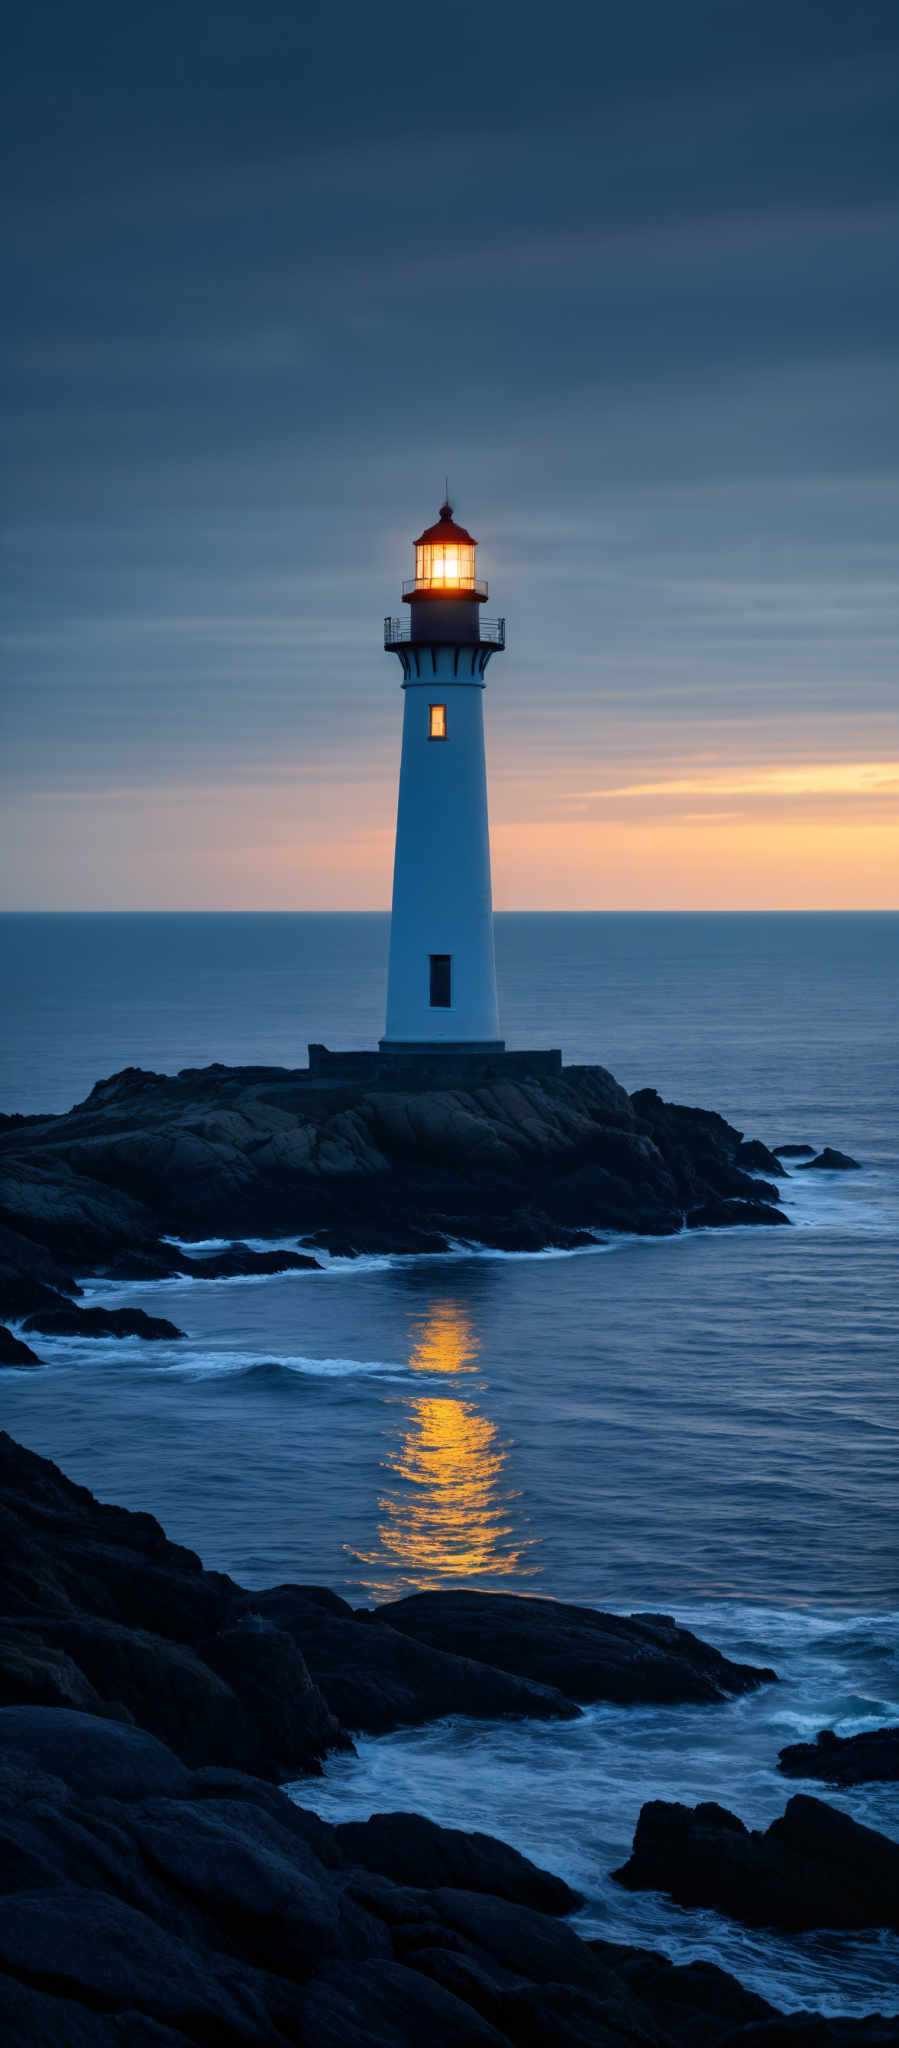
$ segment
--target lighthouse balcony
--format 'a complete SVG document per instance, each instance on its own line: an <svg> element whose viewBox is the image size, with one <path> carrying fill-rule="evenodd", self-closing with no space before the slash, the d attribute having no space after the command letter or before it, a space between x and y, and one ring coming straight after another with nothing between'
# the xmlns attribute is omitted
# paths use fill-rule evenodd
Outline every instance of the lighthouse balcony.
<svg viewBox="0 0 899 2048"><path fill-rule="evenodd" d="M421 637L421 632L403 619L387 616L384 621L384 645L388 650ZM505 618L491 620L479 618L477 622L477 644L503 650L505 646Z"/></svg>

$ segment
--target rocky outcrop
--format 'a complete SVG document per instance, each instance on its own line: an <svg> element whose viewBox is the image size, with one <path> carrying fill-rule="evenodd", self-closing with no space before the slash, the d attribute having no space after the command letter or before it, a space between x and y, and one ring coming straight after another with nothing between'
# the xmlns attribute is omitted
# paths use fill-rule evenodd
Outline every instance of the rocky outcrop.
<svg viewBox="0 0 899 2048"><path fill-rule="evenodd" d="M485 1834L441 1827L417 1813L391 1812L373 1814L367 1821L338 1824L336 1838L347 1861L399 1883L432 1889L440 1885L498 1895L510 1902L553 1914L567 1914L584 1901L564 1880L538 1868L512 1848Z"/></svg>
<svg viewBox="0 0 899 2048"><path fill-rule="evenodd" d="M26 1332L58 1337L118 1338L138 1337L146 1341L162 1341L182 1338L184 1333L168 1319L151 1316L139 1309L123 1308L110 1310L100 1307L84 1308L75 1302L63 1308L44 1308L29 1317L24 1324Z"/></svg>
<svg viewBox="0 0 899 2048"><path fill-rule="evenodd" d="M18 1338L4 1325L0 1325L0 1367L12 1367L20 1369L40 1365L41 1361L28 1345Z"/></svg>
<svg viewBox="0 0 899 2048"><path fill-rule="evenodd" d="M677 1965L650 1951L580 1938L562 1917L577 1900L563 1880L499 1842L398 1813L335 1828L257 1779L223 1769L188 1770L172 1753L140 1731L63 1710L0 1709L0 1863L0 2019L6 2038L29 2048L185 2048L188 2043L244 2048L256 2043L341 2048L638 2048L717 2048L832 2042L846 2048L883 2048L897 2033L879 2020L827 2022L808 2012L789 2020L712 1964Z"/></svg>
<svg viewBox="0 0 899 2048"><path fill-rule="evenodd" d="M820 1779L833 1786L856 1784L873 1781L899 1781L899 1726L890 1726L842 1738L830 1729L821 1730L813 1743L797 1743L784 1748L779 1752L778 1767L783 1773L795 1777Z"/></svg>
<svg viewBox="0 0 899 2048"><path fill-rule="evenodd" d="M779 1225L789 1223L789 1218L780 1210L774 1209L770 1204L750 1201L735 1201L717 1197L685 1212L685 1224L688 1229L731 1227L737 1225Z"/></svg>
<svg viewBox="0 0 899 2048"><path fill-rule="evenodd" d="M219 1763L278 1778L318 1769L327 1750L348 1742L291 1637L253 1613L249 1595L224 1575L204 1571L195 1554L169 1541L154 1518L99 1503L50 1464L0 1434L0 1508L4 1537L0 1643L0 1701L70 1707L136 1724L168 1743L188 1764Z"/></svg>
<svg viewBox="0 0 899 2048"><path fill-rule="evenodd" d="M391 1607L382 1611L383 1627L368 1610L354 1610L338 1596L325 1588L285 1585L252 1596L255 1610L296 1641L341 1724L353 1733L384 1734L400 1726L415 1726L454 1713L488 1720L521 1716L549 1720L576 1718L580 1709L556 1687L496 1668L489 1654L453 1653L417 1640L390 1625Z"/></svg>
<svg viewBox="0 0 899 2048"><path fill-rule="evenodd" d="M556 1688L570 1699L584 1704L597 1701L675 1703L710 1701L738 1695L777 1679L774 1670L733 1663L666 1615L644 1614L624 1617L544 1599L462 1590L420 1593L376 1609L377 1621L435 1650L487 1661L518 1677Z"/></svg>
<svg viewBox="0 0 899 2048"><path fill-rule="evenodd" d="M812 1796L798 1794L789 1800L785 1813L765 1831L749 1831L735 1814L712 1802L692 1808L662 1801L649 1802L640 1813L630 1859L613 1876L631 1890L663 1890L683 1906L710 1906L752 1926L774 1926L783 1930L899 1928L899 1845Z"/></svg>
<svg viewBox="0 0 899 2048"><path fill-rule="evenodd" d="M549 1720L577 1717L580 1700L599 1697L638 1701L724 1698L775 1675L732 1663L665 1617L618 1618L514 1596L435 1594L372 1612L354 1609L326 1588L287 1585L252 1594L223 1574L204 1570L195 1554L170 1542L152 1517L102 1505L51 1465L0 1434L0 1500L6 1558L0 1606L0 1701L59 1705L135 1723L162 1740L193 1768L212 1762L283 1779L317 1769L328 1749L347 1745L350 1732L379 1734L456 1714L488 1719L525 1716Z"/></svg>
<svg viewBox="0 0 899 2048"><path fill-rule="evenodd" d="M544 1078L504 1078L451 1088L335 1084L304 1070L215 1067L168 1077L131 1068L97 1085L85 1101L63 1116L7 1120L0 1130L0 1312L16 1317L59 1306L58 1293L75 1291L75 1275L98 1272L119 1278L152 1279L177 1271L208 1278L288 1270L314 1261L314 1250L254 1252L242 1242L200 1261L162 1239L297 1235L336 1252L437 1250L461 1238L515 1250L583 1244L606 1228L662 1235L681 1230L685 1216L714 1212L717 1225L778 1219L776 1178L783 1170L777 1158L712 1112L671 1104L647 1088L630 1097L604 1068L575 1066Z"/></svg>
<svg viewBox="0 0 899 2048"><path fill-rule="evenodd" d="M279 1247L261 1251L240 1242L231 1244L221 1251L193 1257L174 1244L160 1242L118 1253L99 1267L102 1276L122 1280L151 1280L179 1276L202 1280L216 1280L239 1277L266 1277L296 1271L321 1270L321 1262L311 1254Z"/></svg>
<svg viewBox="0 0 899 2048"><path fill-rule="evenodd" d="M55 2048L184 2048L184 2044L311 2044L321 2048L528 2048L552 2042L554 2048L718 2048L738 2026L778 2019L770 2005L709 1965L678 1968L652 1953L582 1940L559 1918L576 1900L564 1881L489 1837L446 1830L408 1815L378 1816L361 1827L332 1828L274 1788L221 1768L189 1772L172 1753L140 1731L57 1709L2 1709L0 1713L0 1837L4 1875L0 1911L0 2020L9 2041Z"/></svg>
<svg viewBox="0 0 899 2048"><path fill-rule="evenodd" d="M826 1147L816 1156L801 1162L799 1170L806 1171L818 1169L832 1171L860 1170L860 1163L850 1156L832 1147Z"/></svg>
<svg viewBox="0 0 899 2048"><path fill-rule="evenodd" d="M49 1463L0 1436L0 1519L4 1531L3 1622L0 1634L0 2028L23 2048L176 2048L276 2043L338 2048L642 2048L721 2048L747 2032L793 2025L712 1965L677 1966L648 1951L581 1939L563 1919L580 1901L565 1879L495 1839L398 1812L332 1828L244 1765L270 1777L313 1771L326 1748L346 1739L315 1678L326 1663L352 1711L385 1721L417 1711L505 1711L576 1714L575 1705L536 1680L424 1643L380 1616L358 1615L326 1589L286 1587L251 1595L169 1540L151 1516L102 1505ZM770 1676L732 1665L663 1616L596 1617L552 1603L504 1600L503 1643L526 1640L522 1609L550 1609L557 1676L568 1631L566 1682L592 1688L597 1660L648 1667L651 1698L666 1663L689 1666L706 1699ZM872 2020L831 2035L845 2047L887 2040Z"/></svg>

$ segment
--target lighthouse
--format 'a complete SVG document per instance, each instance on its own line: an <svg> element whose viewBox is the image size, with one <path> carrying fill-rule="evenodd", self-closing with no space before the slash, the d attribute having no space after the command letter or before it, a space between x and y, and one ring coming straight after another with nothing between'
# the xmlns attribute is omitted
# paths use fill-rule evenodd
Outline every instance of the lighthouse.
<svg viewBox="0 0 899 2048"><path fill-rule="evenodd" d="M391 922L386 1029L379 1046L384 1054L449 1053L503 1054L497 1006L483 708L488 662L505 644L505 621L482 616L489 586L476 575L476 540L454 517L450 502L442 504L438 519L415 540L415 576L402 586L407 617L385 619L384 644L401 662L404 706Z"/></svg>
<svg viewBox="0 0 899 2048"><path fill-rule="evenodd" d="M398 657L402 672L403 724L394 871L385 1034L375 1049L333 1050L320 1043L309 1044L309 1086L357 1086L418 1091L479 1085L502 1078L540 1080L562 1071L561 1049L507 1050L498 1028L483 709L487 664L505 645L505 621L482 616L489 587L476 576L476 540L455 518L449 501L415 542L415 575L402 586L407 615L384 620L384 646Z"/></svg>

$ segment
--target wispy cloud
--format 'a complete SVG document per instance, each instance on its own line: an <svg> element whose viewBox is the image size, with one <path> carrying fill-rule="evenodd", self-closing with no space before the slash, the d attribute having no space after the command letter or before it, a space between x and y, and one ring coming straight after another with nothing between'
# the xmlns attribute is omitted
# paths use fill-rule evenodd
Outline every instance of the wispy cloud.
<svg viewBox="0 0 899 2048"><path fill-rule="evenodd" d="M581 797L607 796L616 798L777 796L786 797L870 797L899 795L899 760L883 762L827 762L741 771L732 769L701 775L630 783L605 789L576 792Z"/></svg>

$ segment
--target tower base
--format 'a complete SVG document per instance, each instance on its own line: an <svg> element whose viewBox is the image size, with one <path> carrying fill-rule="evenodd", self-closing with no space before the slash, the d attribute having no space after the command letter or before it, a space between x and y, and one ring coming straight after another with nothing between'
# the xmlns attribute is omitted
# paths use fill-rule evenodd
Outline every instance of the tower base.
<svg viewBox="0 0 899 2048"><path fill-rule="evenodd" d="M409 1088L418 1090L469 1087L501 1079L549 1079L562 1071L561 1049L506 1050L503 1042L446 1044L398 1044L381 1040L378 1050L335 1052L320 1044L308 1045L309 1073L324 1082Z"/></svg>

